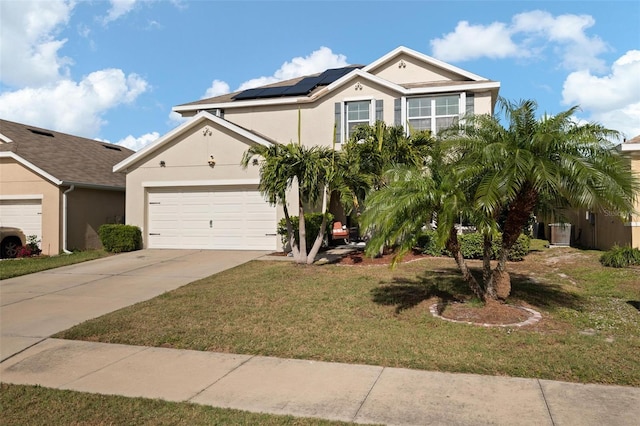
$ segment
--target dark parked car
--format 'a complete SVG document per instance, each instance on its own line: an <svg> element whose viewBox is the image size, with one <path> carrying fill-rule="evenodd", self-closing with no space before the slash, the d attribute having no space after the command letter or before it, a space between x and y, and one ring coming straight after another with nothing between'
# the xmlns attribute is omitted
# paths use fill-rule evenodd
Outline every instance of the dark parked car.
<svg viewBox="0 0 640 426"><path fill-rule="evenodd" d="M3 258L15 258L20 247L26 245L26 239L24 233L19 228L9 227L0 227L0 256Z"/></svg>

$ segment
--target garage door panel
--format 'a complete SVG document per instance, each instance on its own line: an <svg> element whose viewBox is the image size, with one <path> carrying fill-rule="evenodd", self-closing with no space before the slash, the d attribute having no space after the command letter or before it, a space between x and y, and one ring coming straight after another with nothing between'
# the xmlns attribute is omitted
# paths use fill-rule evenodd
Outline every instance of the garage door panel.
<svg viewBox="0 0 640 426"><path fill-rule="evenodd" d="M236 190L209 188L205 190L193 190L183 189L152 191L148 194L149 207L148 211L149 247L155 248L243 249L270 250L275 249L276 216L274 207L268 205L257 190Z"/></svg>
<svg viewBox="0 0 640 426"><path fill-rule="evenodd" d="M18 200L0 200L0 226L20 228L25 236L36 235L40 241L42 238L42 199L22 199Z"/></svg>

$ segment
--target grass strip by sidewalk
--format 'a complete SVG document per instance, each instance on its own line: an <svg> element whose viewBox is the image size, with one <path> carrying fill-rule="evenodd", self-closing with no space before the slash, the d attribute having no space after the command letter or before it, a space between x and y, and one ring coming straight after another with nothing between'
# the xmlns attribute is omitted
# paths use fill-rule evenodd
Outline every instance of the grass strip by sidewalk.
<svg viewBox="0 0 640 426"><path fill-rule="evenodd" d="M16 277L55 268L105 257L111 255L103 250L90 250L88 251L74 252L70 254L64 254L56 256L40 256L29 258L7 259L0 261L0 280Z"/></svg>
<svg viewBox="0 0 640 426"><path fill-rule="evenodd" d="M238 410L217 408L189 403L181 403L141 398L129 398L125 397L84 393L66 390L59 390L35 386L11 385L2 383L0 387L0 405L2 409L2 422L3 426L46 425L50 426L63 425L168 425L286 425L298 426L315 425L347 425L347 423L306 418L252 413Z"/></svg>
<svg viewBox="0 0 640 426"><path fill-rule="evenodd" d="M386 266L299 266L291 263L255 261L196 282L150 300L81 324L55 336L59 338L340 362L442 371L538 378L565 381L640 386L640 313L631 302L640 300L640 270L603 268L597 260L601 252L554 248L530 254L525 261L510 264L513 289L511 303L525 305L541 311L543 318L537 325L520 328L488 328L445 322L430 315L429 306L441 298L470 295L450 258L428 258L405 264L392 271ZM477 269L480 261L470 264Z"/></svg>

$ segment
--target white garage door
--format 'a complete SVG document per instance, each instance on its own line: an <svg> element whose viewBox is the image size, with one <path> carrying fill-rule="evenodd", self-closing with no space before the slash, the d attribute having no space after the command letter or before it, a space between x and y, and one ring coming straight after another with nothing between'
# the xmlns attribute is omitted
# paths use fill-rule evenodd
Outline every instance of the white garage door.
<svg viewBox="0 0 640 426"><path fill-rule="evenodd" d="M274 207L268 205L258 191L251 189L241 189L225 190L220 189L182 190L174 189L168 190L151 190L148 195L148 247L153 248L218 249L233 249L272 250L276 249L276 212Z"/></svg>
<svg viewBox="0 0 640 426"><path fill-rule="evenodd" d="M40 241L42 237L42 199L30 199L28 200L22 199L20 200L0 200L0 225L7 227L15 227L21 229L26 237L32 235L36 235Z"/></svg>

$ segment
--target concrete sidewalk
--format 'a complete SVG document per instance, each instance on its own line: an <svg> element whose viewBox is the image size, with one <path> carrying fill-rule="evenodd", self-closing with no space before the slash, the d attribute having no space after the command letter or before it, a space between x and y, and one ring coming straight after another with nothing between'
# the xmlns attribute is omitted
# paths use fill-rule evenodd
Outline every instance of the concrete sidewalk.
<svg viewBox="0 0 640 426"><path fill-rule="evenodd" d="M544 380L444 373L392 368L241 355L51 339L47 339L0 364L0 376L3 382L35 385L86 392L181 401L252 411L367 423L406 425L488 425L635 425L640 417L640 388L578 384Z"/></svg>

